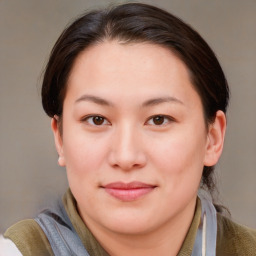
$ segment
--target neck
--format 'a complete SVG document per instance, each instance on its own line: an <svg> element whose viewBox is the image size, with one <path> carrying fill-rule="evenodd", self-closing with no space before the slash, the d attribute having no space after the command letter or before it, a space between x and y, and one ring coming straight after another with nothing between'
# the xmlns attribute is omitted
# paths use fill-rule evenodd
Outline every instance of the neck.
<svg viewBox="0 0 256 256"><path fill-rule="evenodd" d="M103 227L99 227L95 223L86 221L87 225L92 232L95 237L106 251L112 256L119 256L122 251L122 256L126 256L130 255L137 256L152 255L171 256L177 255L182 245L190 226L194 216L196 201L196 197L195 200L189 204L183 212L181 212L166 222L156 229L146 232L142 234L125 234L113 232Z"/></svg>

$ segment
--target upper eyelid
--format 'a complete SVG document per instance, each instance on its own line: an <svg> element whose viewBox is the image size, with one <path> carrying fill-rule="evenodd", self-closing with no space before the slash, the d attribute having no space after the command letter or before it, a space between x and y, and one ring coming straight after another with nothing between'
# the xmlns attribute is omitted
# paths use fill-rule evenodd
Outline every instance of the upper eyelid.
<svg viewBox="0 0 256 256"><path fill-rule="evenodd" d="M81 120L89 119L88 118L92 117L99 116L103 118L106 118L104 116L97 114L91 114L87 115L83 116L82 115Z"/></svg>
<svg viewBox="0 0 256 256"><path fill-rule="evenodd" d="M152 119L152 118L160 116L168 119L171 121L175 121L176 119L173 117L168 115L162 114L155 114L157 115L153 115L148 118L146 122Z"/></svg>
<svg viewBox="0 0 256 256"><path fill-rule="evenodd" d="M83 116L81 119L82 122L88 120L90 118L96 117L100 117L107 121L110 125L111 124L109 120L105 117L103 115L97 114L88 114L90 115Z"/></svg>
<svg viewBox="0 0 256 256"><path fill-rule="evenodd" d="M102 115L98 114L89 114L87 115L86 115L82 117L81 116L81 120L83 120L87 119L91 117L101 117L107 120L107 118Z"/></svg>

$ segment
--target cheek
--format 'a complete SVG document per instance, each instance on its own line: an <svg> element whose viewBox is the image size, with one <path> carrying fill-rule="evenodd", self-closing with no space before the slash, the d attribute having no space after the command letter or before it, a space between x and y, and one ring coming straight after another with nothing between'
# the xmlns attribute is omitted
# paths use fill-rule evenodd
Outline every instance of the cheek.
<svg viewBox="0 0 256 256"><path fill-rule="evenodd" d="M76 131L76 133L71 135L67 133L63 141L63 147L64 155L66 163L66 167L69 178L76 178L79 182L83 182L83 177L86 177L86 179L90 176L94 175L99 172L107 153L108 149L108 144L106 140L102 139L97 139L93 136L88 136L82 131Z"/></svg>
<svg viewBox="0 0 256 256"><path fill-rule="evenodd" d="M171 166L183 166L189 163L191 166L194 162L196 164L199 162L203 163L203 159L205 151L205 146L204 142L201 138L197 139L191 136L181 136L179 137L177 136L172 139L167 139L164 143L154 144L154 149L152 155L157 155L159 158L159 162L165 167L167 163Z"/></svg>
<svg viewBox="0 0 256 256"><path fill-rule="evenodd" d="M64 144L64 151L66 163L66 167L68 183L71 190L76 199L78 203L83 205L84 201L89 205L93 204L95 200L95 193L93 193L97 187L99 183L99 177L101 176L102 164L105 155L105 151L104 144L97 143L91 138L85 138L82 136L77 136L77 138L73 136L73 140L67 140Z"/></svg>
<svg viewBox="0 0 256 256"><path fill-rule="evenodd" d="M194 186L198 186L201 178L203 167L205 152L205 138L196 134L195 132L190 131L190 133L185 132L177 133L173 137L167 138L164 142L156 144L156 146L151 154L154 159L155 164L163 177L164 182L171 184L176 187L190 185Z"/></svg>

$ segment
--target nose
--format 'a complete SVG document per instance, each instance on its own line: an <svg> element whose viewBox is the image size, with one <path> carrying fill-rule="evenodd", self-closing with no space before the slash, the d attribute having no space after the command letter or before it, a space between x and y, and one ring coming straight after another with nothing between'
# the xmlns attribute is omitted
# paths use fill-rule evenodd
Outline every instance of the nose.
<svg viewBox="0 0 256 256"><path fill-rule="evenodd" d="M109 162L112 167L123 170L123 171L127 171L135 169L140 169L146 165L146 155L143 146L142 140L140 135L136 128L132 127L129 125L122 125L122 127L117 128L114 132L112 139L111 148L109 156Z"/></svg>

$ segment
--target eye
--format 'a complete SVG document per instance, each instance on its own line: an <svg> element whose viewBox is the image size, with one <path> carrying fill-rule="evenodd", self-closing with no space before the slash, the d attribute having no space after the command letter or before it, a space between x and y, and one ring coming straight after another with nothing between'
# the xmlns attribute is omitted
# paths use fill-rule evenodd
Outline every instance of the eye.
<svg viewBox="0 0 256 256"><path fill-rule="evenodd" d="M89 115L91 116L86 116L82 121L86 122L90 125L99 126L105 125L109 125L110 124L108 120L102 116L98 115Z"/></svg>
<svg viewBox="0 0 256 256"><path fill-rule="evenodd" d="M167 124L172 121L174 121L174 119L172 117L164 115L154 115L156 116L152 116L151 119L150 117L146 123L150 125L154 125L159 126Z"/></svg>

